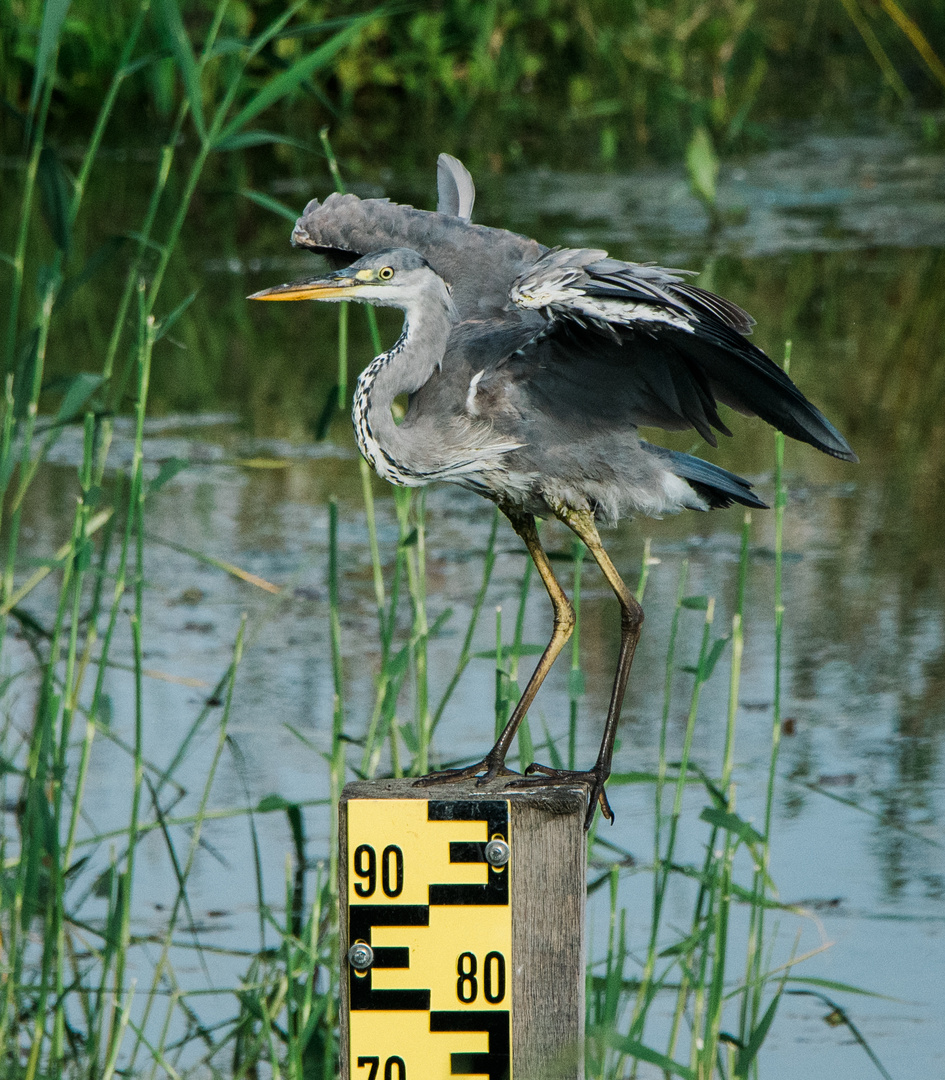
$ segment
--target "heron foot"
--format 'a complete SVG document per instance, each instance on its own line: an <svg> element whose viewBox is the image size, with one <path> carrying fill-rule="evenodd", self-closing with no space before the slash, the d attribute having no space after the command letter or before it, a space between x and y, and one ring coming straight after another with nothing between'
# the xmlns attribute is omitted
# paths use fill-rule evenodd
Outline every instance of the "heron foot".
<svg viewBox="0 0 945 1080"><path fill-rule="evenodd" d="M468 767L443 770L418 778L414 783L414 787L431 787L475 779L478 787L486 786L498 777L510 777L522 779L521 774L509 769L502 760L494 759L489 755L479 762Z"/></svg>
<svg viewBox="0 0 945 1080"><path fill-rule="evenodd" d="M606 795L605 784L609 772L597 766L587 771L555 769L533 762L526 770L526 775L512 780L507 786L517 788L557 786L569 786L575 783L581 783L589 787L588 807L584 825L585 831L589 829L594 817L598 803L605 818L613 823L615 816Z"/></svg>

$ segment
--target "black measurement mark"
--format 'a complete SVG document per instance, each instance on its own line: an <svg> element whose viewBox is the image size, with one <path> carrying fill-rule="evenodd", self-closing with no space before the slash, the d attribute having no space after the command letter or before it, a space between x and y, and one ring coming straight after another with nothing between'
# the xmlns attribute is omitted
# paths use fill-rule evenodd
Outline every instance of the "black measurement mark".
<svg viewBox="0 0 945 1080"><path fill-rule="evenodd" d="M393 1056L386 1059L384 1070L384 1080L394 1080L395 1071L396 1069L397 1080L406 1080L406 1069L403 1059L397 1056ZM370 1066L370 1071L366 1080L376 1080L379 1069L380 1060L378 1056L358 1056L357 1061L357 1068L364 1068Z"/></svg>
<svg viewBox="0 0 945 1080"><path fill-rule="evenodd" d="M349 1001L351 1010L415 1011L429 1011L431 997L429 989L374 989L372 985L372 971L379 969L409 969L409 951L408 947L374 946L374 962L367 972L360 974L349 971ZM381 905L360 904L349 906L349 942L363 941L371 945L371 931L374 926L429 926L429 909L427 905Z"/></svg>
<svg viewBox="0 0 945 1080"><path fill-rule="evenodd" d="M480 863L488 866L487 884L472 883L432 884L428 888L430 905L489 905L506 906L509 902L509 874L506 867L496 868L487 863L484 853L485 842L455 841L450 843L450 863ZM486 821L488 838L499 838L508 842L509 803L500 800L462 801L449 802L432 800L428 804L428 821Z"/></svg>
<svg viewBox="0 0 945 1080"><path fill-rule="evenodd" d="M486 954L484 969L484 995L487 1001L491 1004L499 1003L504 999L506 987L506 971L505 958L501 953L494 951Z"/></svg>
<svg viewBox="0 0 945 1080"><path fill-rule="evenodd" d="M460 1011L435 1011L430 1013L430 1032L488 1032L488 1052L460 1052L451 1054L451 1075L485 1074L492 1080L510 1080L510 1023L508 1011L494 1010L485 1011L464 1010Z"/></svg>
<svg viewBox="0 0 945 1080"><path fill-rule="evenodd" d="M476 977L477 967L477 961L475 955L469 952L464 952L459 956L457 964L457 998L464 1003L474 1002L478 994L478 982Z"/></svg>

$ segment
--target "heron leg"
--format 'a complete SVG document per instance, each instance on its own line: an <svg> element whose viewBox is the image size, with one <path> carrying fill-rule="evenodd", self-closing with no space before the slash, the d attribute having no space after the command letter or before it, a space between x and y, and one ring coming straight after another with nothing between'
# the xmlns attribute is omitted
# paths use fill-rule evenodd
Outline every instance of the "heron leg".
<svg viewBox="0 0 945 1080"><path fill-rule="evenodd" d="M571 636L575 622L574 610L553 572L549 559L540 542L534 516L510 506L499 505L524 543L539 573L553 605L553 634L497 742L482 761L466 768L447 770L419 779L416 786L430 786L473 778L483 774L479 779L480 786L486 784L499 775L518 776L506 767L505 760L518 729L532 703L537 692L561 650Z"/></svg>
<svg viewBox="0 0 945 1080"><path fill-rule="evenodd" d="M643 609L621 578L603 546L591 510L574 510L562 504L553 507L557 517L570 527L588 548L615 594L621 607L621 640L617 669L598 757L593 767L589 771L556 770L533 763L526 771L530 776L535 773L563 782L582 781L591 785L591 791L585 828L590 826L598 801L605 817L613 821L613 813L605 794L604 785L610 774L617 728L633 658L640 635L644 617ZM529 785L528 777L516 782L516 786Z"/></svg>

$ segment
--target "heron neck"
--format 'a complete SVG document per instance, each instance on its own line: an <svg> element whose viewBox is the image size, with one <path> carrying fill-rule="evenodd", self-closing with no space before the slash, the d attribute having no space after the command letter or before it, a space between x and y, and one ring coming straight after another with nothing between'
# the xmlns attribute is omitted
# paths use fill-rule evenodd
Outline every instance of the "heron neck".
<svg viewBox="0 0 945 1080"><path fill-rule="evenodd" d="M352 415L360 451L379 475L394 483L412 486L422 483L423 468L416 458L408 433L402 431L394 421L391 409L395 399L402 394L412 394L425 384L439 366L445 353L448 338L456 318L455 310L444 287L441 295L435 294L405 308L404 327L398 340L388 352L380 354L361 374L357 382Z"/></svg>

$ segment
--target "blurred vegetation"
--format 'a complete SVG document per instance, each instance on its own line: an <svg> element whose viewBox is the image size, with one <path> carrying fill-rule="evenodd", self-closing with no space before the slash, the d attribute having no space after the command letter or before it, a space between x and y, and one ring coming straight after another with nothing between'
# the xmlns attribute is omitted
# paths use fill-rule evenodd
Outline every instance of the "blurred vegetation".
<svg viewBox="0 0 945 1080"><path fill-rule="evenodd" d="M270 0L258 3L233 0L225 5L217 50L232 49L291 8L295 11L293 34L276 37L255 57L245 76L257 85L296 62L346 18L369 15L332 65L313 76L266 114L267 126L311 144L320 125L331 122L336 146L349 160L385 143L395 168L416 164L447 145L477 163L562 161L563 146L576 162L591 156L605 165L640 153L662 157L696 153L696 172L712 173L705 145L719 151L764 140L775 121L817 115L853 121L876 110L939 107L945 92L945 69L939 59L945 39L945 4L934 0L712 0L449 0L378 3L367 0ZM60 138L81 139L91 127L140 5L137 0L65 2L56 89L49 123ZM187 93L161 18L151 18L143 30L140 62L129 74L118 116L132 138L147 138L150 122L169 117ZM39 55L43 0L0 0L0 93L4 102L0 140L15 149ZM190 40L200 41L219 10L215 0L193 0L182 6ZM201 92L210 99L217 89L205 77Z"/></svg>

